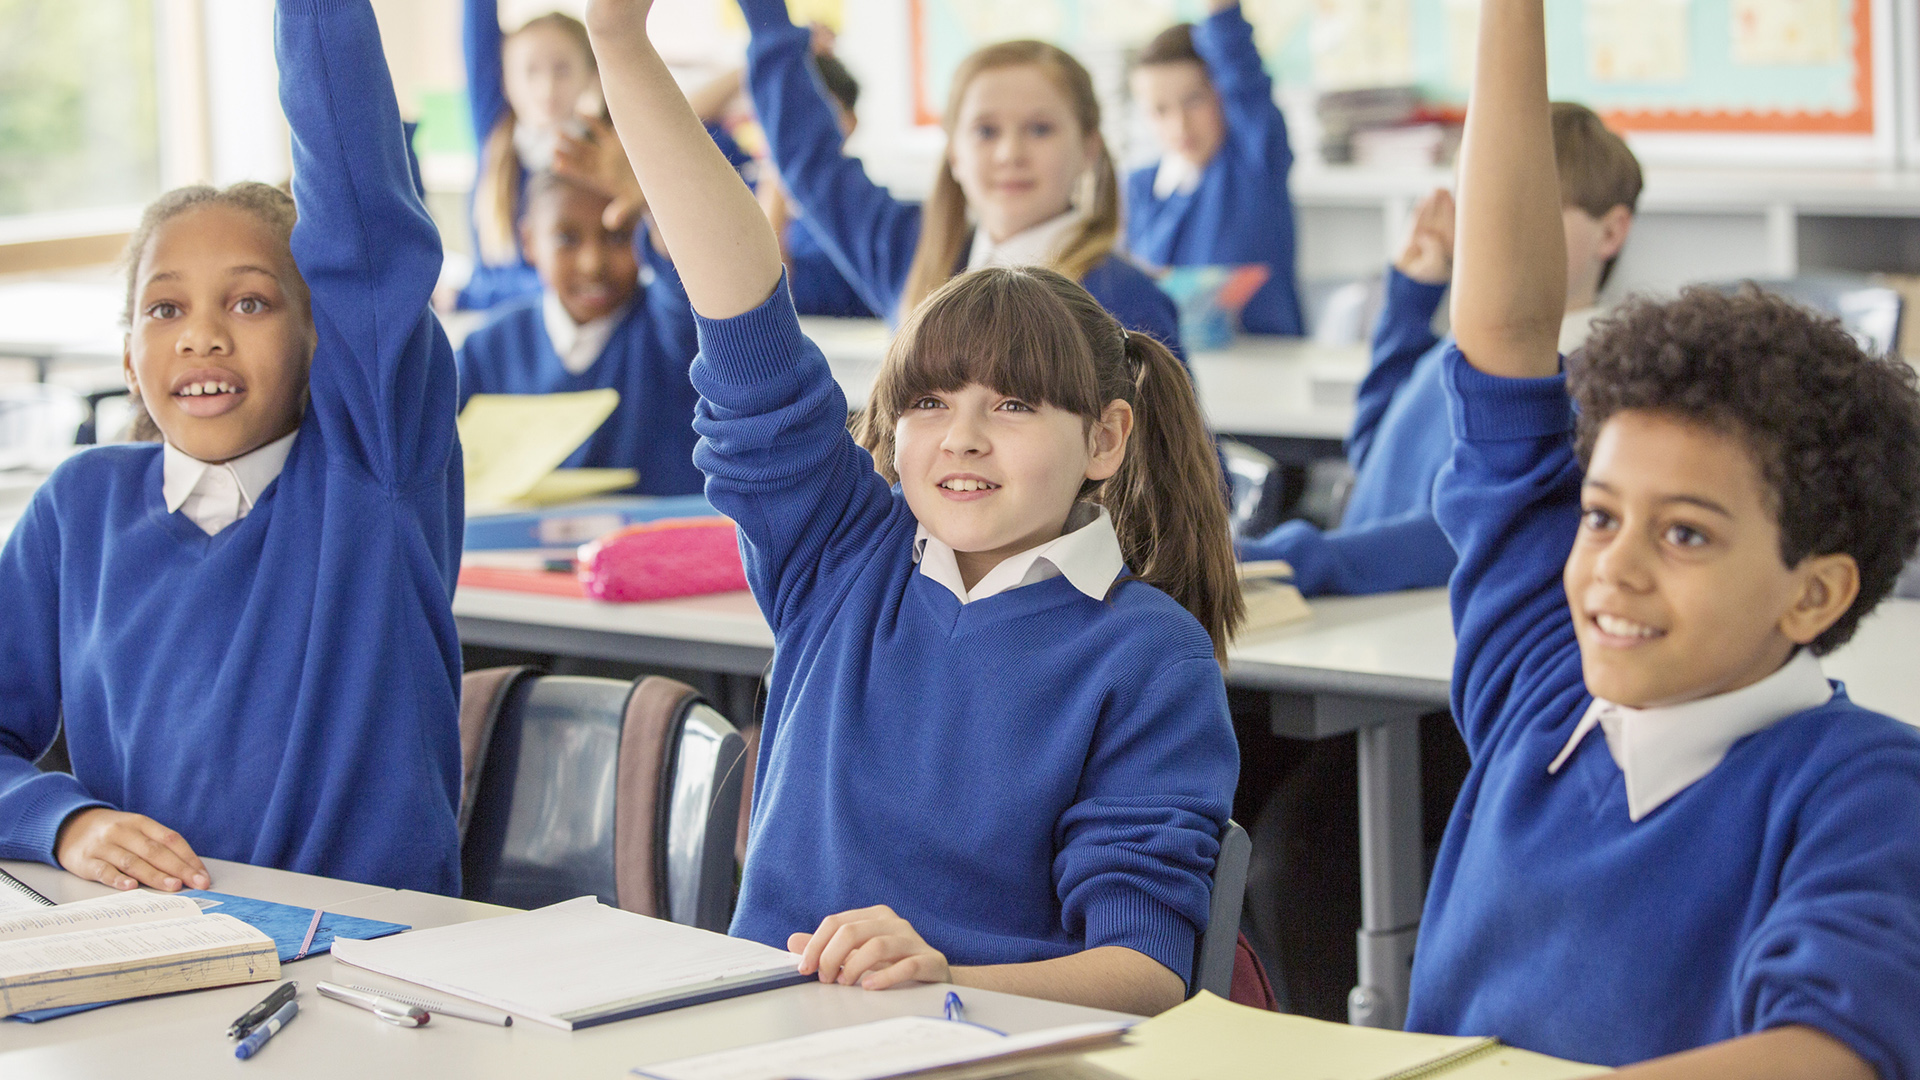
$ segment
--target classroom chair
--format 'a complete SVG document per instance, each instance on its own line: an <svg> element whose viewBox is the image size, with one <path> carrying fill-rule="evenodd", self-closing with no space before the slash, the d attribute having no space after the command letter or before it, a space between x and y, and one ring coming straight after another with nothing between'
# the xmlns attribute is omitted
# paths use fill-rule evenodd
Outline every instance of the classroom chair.
<svg viewBox="0 0 1920 1080"><path fill-rule="evenodd" d="M633 682L592 677L546 676L526 667L470 672L463 681L461 725L464 780L460 820L465 898L527 909L587 894L630 911L724 933L731 918L734 877L734 840L744 768L742 738L691 686L656 676Z"/></svg>
<svg viewBox="0 0 1920 1080"><path fill-rule="evenodd" d="M1278 524L1286 491L1285 475L1273 457L1239 440L1223 437L1216 440L1227 473L1230 501L1230 526L1235 537L1261 536Z"/></svg>
<svg viewBox="0 0 1920 1080"><path fill-rule="evenodd" d="M1278 1009L1277 997L1261 962L1240 929L1252 844L1243 826L1229 819L1222 840L1213 875L1208 925L1196 944L1193 992L1207 991L1238 1003L1269 1010Z"/></svg>

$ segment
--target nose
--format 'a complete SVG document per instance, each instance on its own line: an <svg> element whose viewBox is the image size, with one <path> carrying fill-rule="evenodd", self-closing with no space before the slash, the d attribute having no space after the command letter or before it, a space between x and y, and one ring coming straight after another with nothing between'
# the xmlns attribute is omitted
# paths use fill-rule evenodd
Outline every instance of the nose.
<svg viewBox="0 0 1920 1080"><path fill-rule="evenodd" d="M1651 586L1650 562L1653 556L1652 545L1636 529L1622 528L1611 537L1594 558L1592 576L1596 582L1630 592L1646 592Z"/></svg>
<svg viewBox="0 0 1920 1080"><path fill-rule="evenodd" d="M192 356L231 355L232 341L223 310L217 307L211 310L203 306L184 318L175 345L176 355Z"/></svg>
<svg viewBox="0 0 1920 1080"><path fill-rule="evenodd" d="M599 276L603 271L608 258L605 249L607 240L603 237L580 244L576 258L576 268L583 276Z"/></svg>
<svg viewBox="0 0 1920 1080"><path fill-rule="evenodd" d="M941 445L944 452L957 457L976 457L986 453L990 445L985 432L984 426L971 410L955 409L951 413L947 429Z"/></svg>

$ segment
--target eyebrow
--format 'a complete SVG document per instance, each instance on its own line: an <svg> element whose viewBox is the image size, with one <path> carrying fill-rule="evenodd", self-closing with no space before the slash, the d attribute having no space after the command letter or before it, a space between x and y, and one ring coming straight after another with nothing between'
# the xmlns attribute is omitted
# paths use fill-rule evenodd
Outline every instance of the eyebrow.
<svg viewBox="0 0 1920 1080"><path fill-rule="evenodd" d="M1721 504L1705 497L1687 494L1676 494L1656 498L1656 502L1663 505L1677 503L1693 506L1732 519L1735 515ZM1618 491L1604 481L1588 478L1583 483L1583 487L1596 488L1609 494L1618 496Z"/></svg>
<svg viewBox="0 0 1920 1080"><path fill-rule="evenodd" d="M242 264L227 269L227 277L235 277L250 274L264 275L278 282L280 276L270 269L250 264ZM182 275L176 271L163 271L147 277L144 284L149 286L157 282L179 280Z"/></svg>

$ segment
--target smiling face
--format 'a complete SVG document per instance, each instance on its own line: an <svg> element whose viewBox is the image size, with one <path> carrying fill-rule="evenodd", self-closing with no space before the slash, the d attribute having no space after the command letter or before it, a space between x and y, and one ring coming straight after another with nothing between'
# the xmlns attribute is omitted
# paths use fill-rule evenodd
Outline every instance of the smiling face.
<svg viewBox="0 0 1920 1080"><path fill-rule="evenodd" d="M1598 698L1633 707L1673 704L1736 690L1762 680L1784 664L1795 646L1810 642L1843 614L1857 593L1858 576L1850 555L1811 556L1792 568L1784 564L1773 494L1743 439L1700 424L1645 410L1626 410L1611 416L1596 439L1582 494L1583 519L1564 571L1564 585L1576 628L1587 689Z"/></svg>
<svg viewBox="0 0 1920 1080"><path fill-rule="evenodd" d="M606 316L627 303L637 289L638 269L633 247L633 227L607 230L602 219L609 199L570 183L558 182L537 193L521 226L522 245L544 284L555 293L572 320L581 324Z"/></svg>
<svg viewBox="0 0 1920 1080"><path fill-rule="evenodd" d="M1123 400L1112 403L1100 422L1092 423L1059 407L1029 403L975 383L954 390L928 392L910 402L894 426L895 466L908 507L929 532L953 548L968 588L1001 560L1060 536L1083 481L1111 478L1123 461L1133 413Z"/></svg>
<svg viewBox="0 0 1920 1080"><path fill-rule="evenodd" d="M1165 153L1180 156L1199 169L1210 162L1224 140L1225 122L1217 94L1203 64L1185 61L1144 65L1136 69L1131 77L1133 97L1141 104Z"/></svg>
<svg viewBox="0 0 1920 1080"><path fill-rule="evenodd" d="M1043 68L1034 64L1021 64L984 70L969 82L962 97L949 142L948 162L970 208L995 243L1066 212L1072 205L1077 185L1100 155L1099 132L1083 130L1068 96Z"/></svg>
<svg viewBox="0 0 1920 1080"><path fill-rule="evenodd" d="M579 39L556 26L535 22L506 38L502 51L504 92L518 122L544 129L557 129L571 121L587 102L588 112L598 90L598 79L590 54L584 53Z"/></svg>
<svg viewBox="0 0 1920 1080"><path fill-rule="evenodd" d="M292 432L300 422L315 338L305 290L284 240L254 214L233 206L212 203L185 210L156 227L136 266L133 306L124 362L127 382L167 441L191 456L210 463L228 461Z"/></svg>

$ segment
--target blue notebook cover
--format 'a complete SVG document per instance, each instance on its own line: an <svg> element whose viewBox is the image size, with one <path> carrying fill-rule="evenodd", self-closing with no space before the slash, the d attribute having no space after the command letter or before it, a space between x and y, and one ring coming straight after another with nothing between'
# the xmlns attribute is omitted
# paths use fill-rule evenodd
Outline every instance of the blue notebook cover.
<svg viewBox="0 0 1920 1080"><path fill-rule="evenodd" d="M702 495L660 497L644 496L609 497L537 510L507 512L472 516L465 522L464 551L576 547L627 526L661 519L716 516L717 512Z"/></svg>
<svg viewBox="0 0 1920 1080"><path fill-rule="evenodd" d="M262 931L276 942L280 961L285 964L300 956L300 947L314 914L314 909L208 891L186 890L182 894L195 898L204 911L229 915ZM305 956L316 956L329 952L335 938L369 940L411 929L406 925L329 913L324 914ZM114 1001L51 1008L14 1014L8 1018L30 1024L121 1003Z"/></svg>

